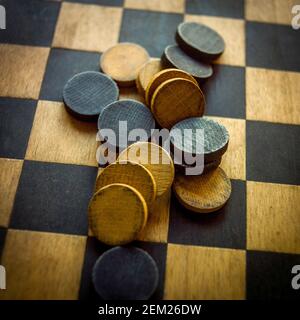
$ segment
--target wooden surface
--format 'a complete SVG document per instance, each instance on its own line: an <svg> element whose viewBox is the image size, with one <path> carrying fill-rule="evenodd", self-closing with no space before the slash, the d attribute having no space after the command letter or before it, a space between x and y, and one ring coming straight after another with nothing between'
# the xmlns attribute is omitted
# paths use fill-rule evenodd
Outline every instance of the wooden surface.
<svg viewBox="0 0 300 320"><path fill-rule="evenodd" d="M114 80L121 86L133 86L137 78L139 70L145 63L149 61L150 57L146 50L142 47L134 43L120 43L105 51L101 56L100 63L100 67L102 71L108 75Z"/></svg>
<svg viewBox="0 0 300 320"><path fill-rule="evenodd" d="M145 200L148 206L150 207L156 196L156 189L157 191L156 183L152 174L147 168L140 164L128 161L124 162L120 161L121 162L114 163L108 166L103 170L101 170L98 176L96 181L95 192L108 185L115 183L120 183L124 184L129 185L139 191Z"/></svg>
<svg viewBox="0 0 300 320"><path fill-rule="evenodd" d="M125 8L138 9L142 9L152 11L156 11L176 13L180 13L184 12L185 6L185 1L183 0L170 0L166 1L156 0L142 0L144 1L136 0L125 0Z"/></svg>
<svg viewBox="0 0 300 320"><path fill-rule="evenodd" d="M176 123L187 118L192 117L203 116L205 105L204 95L196 84L188 79L176 78L175 79L167 80L158 87L154 93L151 102L151 109L156 120L161 127L169 129Z"/></svg>
<svg viewBox="0 0 300 320"><path fill-rule="evenodd" d="M130 186L125 184L116 183L114 184L108 185L98 190L91 200L89 206L89 224L94 236L100 241L108 245L121 245L129 243L137 239L138 235L142 230L146 224L148 215L147 205L142 195L137 190Z"/></svg>
<svg viewBox="0 0 300 320"><path fill-rule="evenodd" d="M198 176L185 176L181 174L177 174L175 178L173 188L178 199L183 206L193 211L201 213L208 213L216 211L226 204L231 194L231 183L225 172L220 168L215 169L204 175Z"/></svg>

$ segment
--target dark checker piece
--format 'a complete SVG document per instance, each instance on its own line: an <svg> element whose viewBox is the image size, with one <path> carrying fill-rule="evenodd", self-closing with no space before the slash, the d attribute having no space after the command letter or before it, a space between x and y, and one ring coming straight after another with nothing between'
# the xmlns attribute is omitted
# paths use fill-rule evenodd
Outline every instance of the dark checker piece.
<svg viewBox="0 0 300 320"><path fill-rule="evenodd" d="M202 164L201 168L199 165L199 170L201 171L203 166L203 170L199 175L208 173L210 171L215 169L220 165L222 158L221 158L214 160L214 161ZM196 168L196 167L192 165L188 165L183 163L174 163L176 171L184 174L188 171L185 170L189 169Z"/></svg>
<svg viewBox="0 0 300 320"><path fill-rule="evenodd" d="M227 149L229 141L229 134L226 128L222 125L213 120L203 117L192 117L179 122L171 128L171 142L175 152L182 152L184 156L186 154L195 155L200 154L203 149L201 142L202 134L204 133L204 159L205 163L212 162L220 158L224 154ZM193 130L190 133L186 132L186 136L184 130L187 129ZM198 132L197 129L202 129L204 132Z"/></svg>
<svg viewBox="0 0 300 320"><path fill-rule="evenodd" d="M105 252L97 261L93 269L93 282L97 293L105 300L144 300L149 299L157 288L159 277L157 265L151 256L143 250L135 247L115 247Z"/></svg>
<svg viewBox="0 0 300 320"><path fill-rule="evenodd" d="M223 52L225 48L225 44L223 39L217 32L210 28L204 25L193 22L186 22L180 24L177 29L176 36L176 40L181 49L196 59L198 59L209 62L219 57Z"/></svg>
<svg viewBox="0 0 300 320"><path fill-rule="evenodd" d="M109 104L117 100L119 95L119 90L115 82L107 76L99 72L87 71L89 72L83 72L76 75L69 79L63 90L63 98L68 111L77 117L83 120L96 120L101 111Z"/></svg>
<svg viewBox="0 0 300 320"><path fill-rule="evenodd" d="M108 144L114 147L120 148L120 151L136 141L127 141L128 134L135 129L143 129L142 135L139 141L148 141L152 134L151 130L155 128L155 120L150 110L143 104L134 100L129 99L125 100L121 100L113 103L107 106L102 112L99 117L98 122L98 130L111 129L116 135L116 141L111 141L100 132L103 139L106 139Z"/></svg>
<svg viewBox="0 0 300 320"><path fill-rule="evenodd" d="M180 69L187 72L199 81L203 80L212 76L213 72L212 66L201 62L195 59L187 54L176 45L171 45L166 47L162 56L162 63L165 68L169 68L171 67L175 68Z"/></svg>

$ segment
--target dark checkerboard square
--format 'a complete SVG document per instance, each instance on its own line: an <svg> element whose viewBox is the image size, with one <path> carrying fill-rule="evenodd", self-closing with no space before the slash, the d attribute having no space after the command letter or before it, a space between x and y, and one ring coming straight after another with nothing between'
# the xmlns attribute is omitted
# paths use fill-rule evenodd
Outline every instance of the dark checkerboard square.
<svg viewBox="0 0 300 320"><path fill-rule="evenodd" d="M168 242L171 243L195 245L241 249L245 249L246 245L246 199L245 182L240 180L231 180L232 184L232 194L227 204L215 213L203 214L196 213L184 208L178 201L174 194L172 198L170 212L169 235Z"/></svg>
<svg viewBox="0 0 300 320"><path fill-rule="evenodd" d="M32 100L13 99L5 98L0 98L0 157L7 158L16 158L20 159L24 158L31 129L36 108L36 101Z"/></svg>
<svg viewBox="0 0 300 320"><path fill-rule="evenodd" d="M297 275L292 273L292 268L296 265L300 265L300 255L283 254L266 252L247 251L247 299L271 300L276 299L300 299L300 294L299 290L294 290L292 287L292 278ZM298 284L300 284L300 280L298 280Z"/></svg>
<svg viewBox="0 0 300 320"><path fill-rule="evenodd" d="M162 54L166 46L175 42L174 36L178 24L183 21L183 15L171 13L162 13L137 10L126 9L124 10L119 41L122 42L134 42L139 44L146 48L152 57L160 57Z"/></svg>
<svg viewBox="0 0 300 320"><path fill-rule="evenodd" d="M124 2L124 0L64 0L67 2L75 2L79 3L94 4L104 5L111 6L122 6Z"/></svg>
<svg viewBox="0 0 300 320"><path fill-rule="evenodd" d="M97 168L74 165L69 165L29 161L25 161L19 183L11 219L10 228L52 232L71 234L86 235L88 231L88 224L87 213L88 203L93 193L94 184L97 173Z"/></svg>
<svg viewBox="0 0 300 320"><path fill-rule="evenodd" d="M246 27L246 62L247 66L251 66L258 67L276 69L294 71L300 71L300 40L299 31L295 30L290 26L286 26L252 22L247 22Z"/></svg>
<svg viewBox="0 0 300 320"><path fill-rule="evenodd" d="M222 16L236 18L244 18L244 0L186 0L186 12L190 14L212 15L213 16Z"/></svg>
<svg viewBox="0 0 300 320"><path fill-rule="evenodd" d="M6 230L7 232L6 228L0 227L0 263L1 261L1 257L4 245L6 233Z"/></svg>
<svg viewBox="0 0 300 320"><path fill-rule="evenodd" d="M247 121L246 128L246 164L247 180L278 183L293 184L300 184L300 142L299 138L300 134L300 126L251 121Z"/></svg>
<svg viewBox="0 0 300 320"><path fill-rule="evenodd" d="M62 94L63 88L67 81L74 75L81 72L86 71L99 71L99 66L100 54L96 53L85 52L69 50L59 49L51 49L45 74L40 95L40 99L47 100L62 101Z"/></svg>
<svg viewBox="0 0 300 320"><path fill-rule="evenodd" d="M60 3L55 1L23 0L2 0L0 4L4 6L6 10L6 30L1 30L0 35L0 42L31 45L44 46L50 46L53 38L56 23L60 7Z"/></svg>
<svg viewBox="0 0 300 320"><path fill-rule="evenodd" d="M245 118L245 69L240 67L227 66L221 65L214 65L214 75L201 86L205 94L206 100L206 115L221 116L233 118Z"/></svg>
<svg viewBox="0 0 300 320"><path fill-rule="evenodd" d="M87 245L82 274L80 291L79 296L79 300L87 300L91 301L100 300L100 298L95 291L92 281L92 270L95 263L102 253L111 248L103 244L93 237L89 237L87 241ZM158 287L156 291L153 295L151 299L162 299L163 295L164 283L165 266L166 254L166 244L146 242L134 242L132 245L139 247L148 252L153 258L156 262L159 270L159 275L160 277Z"/></svg>

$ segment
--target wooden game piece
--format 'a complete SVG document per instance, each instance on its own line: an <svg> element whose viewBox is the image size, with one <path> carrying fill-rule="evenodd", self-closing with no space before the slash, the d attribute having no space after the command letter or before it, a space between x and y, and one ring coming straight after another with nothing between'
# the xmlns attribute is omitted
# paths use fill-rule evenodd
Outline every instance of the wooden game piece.
<svg viewBox="0 0 300 320"><path fill-rule="evenodd" d="M205 99L203 94L199 87L193 82L189 80L180 78L176 78L165 81L155 91L152 97L151 104L151 109L157 122L159 123L161 127L169 129L175 124L180 121L187 118L192 117L203 116L205 104Z"/></svg>
<svg viewBox="0 0 300 320"><path fill-rule="evenodd" d="M156 183L157 191L157 196L160 196L165 193L169 189L173 182L174 178L174 166L173 161L168 152L157 144L146 142L138 142L133 144L123 151L119 156L117 161L123 161L127 160L137 162L141 164L151 172Z"/></svg>
<svg viewBox="0 0 300 320"><path fill-rule="evenodd" d="M182 174L177 174L173 185L176 196L181 204L188 209L200 213L207 213L216 211L225 205L231 194L231 183L225 172L219 167L218 168L207 173L199 176L194 175L186 176Z"/></svg>
<svg viewBox="0 0 300 320"><path fill-rule="evenodd" d="M100 59L100 67L103 72L110 76L121 86L134 86L139 70L150 59L149 55L145 49L139 45L134 43L120 43L106 50L102 55Z"/></svg>
<svg viewBox="0 0 300 320"><path fill-rule="evenodd" d="M102 254L95 263L92 274L92 280L96 291L102 299L109 300L144 300L148 299L152 296L158 285L159 276L157 264L151 256L145 251L139 248L129 246L124 247L117 247L110 249Z"/></svg>
<svg viewBox="0 0 300 320"><path fill-rule="evenodd" d="M162 56L161 60L164 68L175 68L183 70L190 74L199 82L208 78L212 76L213 72L212 66L208 64L199 61L195 59L187 54L176 45L171 45L166 47Z"/></svg>
<svg viewBox="0 0 300 320"><path fill-rule="evenodd" d="M152 78L155 74L162 70L161 60L159 59L153 59L143 65L139 71L136 81L136 85L139 93L145 98L145 94L148 84Z"/></svg>
<svg viewBox="0 0 300 320"><path fill-rule="evenodd" d="M205 25L193 22L184 22L178 25L176 35L176 40L180 48L188 54L196 59L200 59L200 61L205 61L210 62L214 60L220 56L223 52L225 48L225 44L223 39L216 31Z"/></svg>
<svg viewBox="0 0 300 320"><path fill-rule="evenodd" d="M146 93L145 98L147 105L151 106L150 105L153 94L159 85L160 85L167 80L175 78L181 78L190 80L196 84L198 87L198 84L196 80L191 75L186 72L182 70L171 68L170 69L166 69L159 72L154 75L151 79L146 89Z"/></svg>
<svg viewBox="0 0 300 320"><path fill-rule="evenodd" d="M140 140L143 141L150 138L152 133L151 130L155 128L155 120L150 110L143 104L137 101L128 99L126 100L121 100L111 104L104 109L100 115L98 121L98 129L111 129L116 135L117 141L108 141L109 144L122 150L127 147L127 146L137 141L128 141L127 137L131 130L136 129L143 129L147 136L145 137L140 137ZM120 132L120 121L126 121L127 128L123 127Z"/></svg>
<svg viewBox="0 0 300 320"><path fill-rule="evenodd" d="M198 174L200 175L205 174L212 170L216 169L220 165L222 157L211 162L206 163L202 164L204 165L202 173ZM184 174L186 174L188 168L189 169L195 168L195 166L189 165L182 163L174 163L176 171L177 172Z"/></svg>
<svg viewBox="0 0 300 320"><path fill-rule="evenodd" d="M89 214L89 224L94 236L100 241L108 245L119 245L126 244L136 239L138 235L145 226L148 216L148 212L147 205L145 200L139 191L128 185L117 183L115 184L107 185L96 192L90 202L88 210Z"/></svg>
<svg viewBox="0 0 300 320"><path fill-rule="evenodd" d="M184 154L195 155L203 153L203 147L199 143L203 137L202 135L204 132L204 162L206 163L215 161L216 159L220 159L221 157L226 151L228 147L229 139L229 134L227 130L224 126L213 120L206 117L192 117L179 122L174 125L171 130L171 145L175 154L177 152L181 152L184 159ZM193 135L188 135L184 136L184 129L192 129ZM197 135L197 129L201 129L205 131L199 133L200 136ZM198 146L202 148L202 150L197 150Z"/></svg>
<svg viewBox="0 0 300 320"><path fill-rule="evenodd" d="M149 207L156 197L156 183L152 174L149 170L142 165L131 161L119 161L109 165L103 170L99 174L96 181L95 192L107 185L115 183L120 183L124 184L129 185L139 191L145 200Z"/></svg>
<svg viewBox="0 0 300 320"><path fill-rule="evenodd" d="M85 120L96 120L99 115L104 108L111 103L117 100L119 95L119 90L115 82L109 77L103 73L90 71L77 74L70 79L68 81L64 87L63 92L63 99L66 107L69 112L80 119Z"/></svg>

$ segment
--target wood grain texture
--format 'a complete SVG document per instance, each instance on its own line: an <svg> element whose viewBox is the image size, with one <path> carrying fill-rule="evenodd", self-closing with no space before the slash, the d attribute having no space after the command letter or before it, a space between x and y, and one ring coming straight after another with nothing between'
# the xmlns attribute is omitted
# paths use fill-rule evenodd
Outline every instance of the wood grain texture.
<svg viewBox="0 0 300 320"><path fill-rule="evenodd" d="M11 212L13 205L18 184L23 164L23 160L17 160L0 158L0 226L7 227L9 223L10 217Z"/></svg>
<svg viewBox="0 0 300 320"><path fill-rule="evenodd" d="M140 68L136 81L136 86L140 95L144 98L145 97L146 89L149 83L153 76L162 70L161 60L159 59L151 59L150 61L146 63Z"/></svg>
<svg viewBox="0 0 300 320"><path fill-rule="evenodd" d="M231 183L225 172L220 167L201 176L185 176L181 174L177 174L174 181L173 188L176 196L181 204L185 207L195 212L204 213L208 213L216 211L225 205L229 198L231 193Z"/></svg>
<svg viewBox="0 0 300 320"><path fill-rule="evenodd" d="M25 98L38 99L43 78L49 53L50 48L33 47L7 44L0 44L0 54L1 58L0 71L0 96L14 97L19 98Z"/></svg>
<svg viewBox="0 0 300 320"><path fill-rule="evenodd" d="M299 85L300 79L300 74L295 72L279 71L246 67L246 115L248 120L254 120L275 122L291 124L300 124L300 110L299 106L300 96L300 89Z"/></svg>
<svg viewBox="0 0 300 320"><path fill-rule="evenodd" d="M292 253L300 254L300 217L298 204L300 197L300 186L267 183L247 181L247 249L253 250Z"/></svg>
<svg viewBox="0 0 300 320"><path fill-rule="evenodd" d="M142 230L146 224L148 216L148 212L147 205L142 195L135 189L128 185L116 183L101 188L93 197L90 202L88 211L89 213L89 224L93 234L100 241L108 245L121 245L126 244L137 239L138 235Z"/></svg>
<svg viewBox="0 0 300 320"><path fill-rule="evenodd" d="M151 106L150 105L152 98L153 95L156 89L164 82L171 79L176 78L180 78L189 80L193 82L198 86L198 84L194 77L193 77L188 73L182 70L171 68L168 69L166 69L159 72L154 75L153 76L148 83L146 90L146 94L145 97L147 105Z"/></svg>
<svg viewBox="0 0 300 320"><path fill-rule="evenodd" d="M144 64L148 62L150 58L148 52L142 47L134 43L127 43L123 42L125 43L120 43L112 47L107 50L101 55L100 62L100 67L102 71L108 75L113 79L121 86L133 86L137 78L139 70Z"/></svg>
<svg viewBox="0 0 300 320"><path fill-rule="evenodd" d="M84 165L97 166L96 155L97 146L96 137L97 129L95 124L80 121L72 117L66 110L63 103L46 101L39 101L38 104L25 157L25 159L52 162L79 164Z"/></svg>
<svg viewBox="0 0 300 320"><path fill-rule="evenodd" d="M52 46L56 47L81 50L102 52L106 50L117 43L121 24L122 14L122 9L104 6L88 5L63 2L61 8L57 23Z"/></svg>
<svg viewBox="0 0 300 320"><path fill-rule="evenodd" d="M245 299L246 273L246 252L241 250L188 246L169 244L167 253L166 272L164 299L189 299L212 300L216 299L221 300L236 300Z"/></svg>
<svg viewBox="0 0 300 320"><path fill-rule="evenodd" d="M159 196L169 190L173 182L174 176L174 166L173 161L168 152L156 144L152 143L144 142L139 142L130 146L121 153L118 158L118 161L123 161L127 160L139 163L141 164L151 172L156 183L157 191L157 195Z"/></svg>
<svg viewBox="0 0 300 320"><path fill-rule="evenodd" d="M122 100L132 99L140 102L146 105L145 102L144 96L141 95L138 91L136 87L120 87L120 94L119 99Z"/></svg>
<svg viewBox="0 0 300 320"><path fill-rule="evenodd" d="M6 242L2 257L2 262L5 266L7 270L7 290L0 292L0 299L17 299L21 300L44 299L72 300L78 298L81 274L86 243L86 237L51 233L14 230L9 230L6 238Z"/></svg>
<svg viewBox="0 0 300 320"><path fill-rule="evenodd" d="M158 122L161 127L169 129L175 124L180 121L190 117L200 117L203 115L205 106L205 101L203 93L195 83L189 80L180 78L176 78L174 79L168 80L161 84L154 92L151 102L151 109L157 122Z"/></svg>
<svg viewBox="0 0 300 320"><path fill-rule="evenodd" d="M172 13L184 13L185 5L185 1L183 0L170 0L166 1L156 0L125 0L125 5L124 3L125 8L137 9L153 11L158 11Z"/></svg>
<svg viewBox="0 0 300 320"><path fill-rule="evenodd" d="M202 23L210 27L215 30L223 37L225 44L225 50L223 53L214 63L237 66L245 66L245 24L244 20L216 17L203 16L195 15L185 15L184 21L189 22L193 22Z"/></svg>
<svg viewBox="0 0 300 320"><path fill-rule="evenodd" d="M119 161L108 166L102 171L98 175L96 182L95 192L96 192L105 186L115 183L120 183L128 185L138 190L141 194L149 207L155 199L157 190L156 183L152 174L147 168L140 164L133 162L125 161Z"/></svg>

